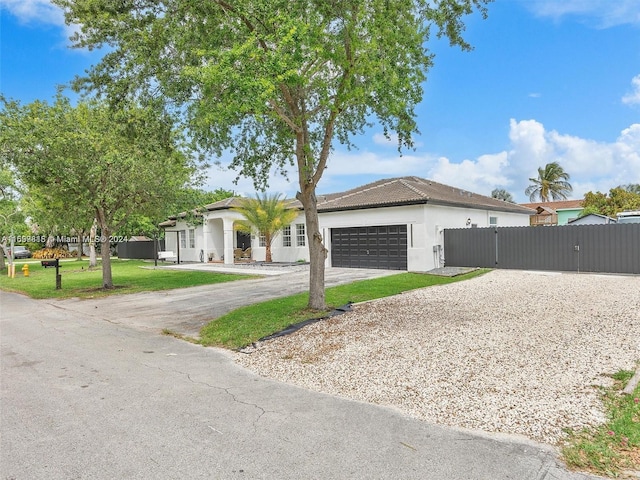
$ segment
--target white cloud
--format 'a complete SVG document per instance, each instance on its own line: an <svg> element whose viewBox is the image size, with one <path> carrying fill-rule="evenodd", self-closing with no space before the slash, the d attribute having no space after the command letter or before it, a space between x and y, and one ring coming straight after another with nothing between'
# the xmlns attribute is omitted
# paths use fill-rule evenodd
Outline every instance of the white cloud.
<svg viewBox="0 0 640 480"><path fill-rule="evenodd" d="M22 22L26 23L31 22L39 22L47 24L51 24L61 26L65 25L63 12L60 8L52 4L47 0L2 0L1 4L1 8L8 11Z"/></svg>
<svg viewBox="0 0 640 480"><path fill-rule="evenodd" d="M52 25L60 28L61 36L61 41L59 47L67 47L70 43L69 38L81 29L78 25L66 25L63 10L59 7L53 4L48 0L0 0L0 10L5 10L15 17L23 24L39 24ZM89 51L84 49L74 49L73 52L84 52Z"/></svg>
<svg viewBox="0 0 640 480"><path fill-rule="evenodd" d="M367 151L363 152L353 151L349 152L337 151L330 157L325 175L358 175L362 174L395 176L414 175L419 171L423 177L435 159L435 157L428 155L406 155L400 156L396 153L384 153Z"/></svg>
<svg viewBox="0 0 640 480"><path fill-rule="evenodd" d="M592 24L599 28L607 28L623 24L640 24L640 11L637 0L522 0L523 4L536 15L542 17L549 17L555 20L559 20L567 16L572 16Z"/></svg>
<svg viewBox="0 0 640 480"><path fill-rule="evenodd" d="M390 133L388 138L382 133L377 133L373 135L373 142L378 145L385 146L397 147L398 143L398 136L394 133Z"/></svg>
<svg viewBox="0 0 640 480"><path fill-rule="evenodd" d="M511 119L508 140L509 148L501 152L480 155L476 158L455 162L448 158L424 152L401 156L384 149L377 151L337 151L332 154L318 190L322 193L336 192L350 189L378 179L414 175L488 196L494 188L506 188L518 202L529 201L523 192L529 184L529 177L537 177L537 169L556 160L570 175L570 181L574 190L571 198L582 198L587 191L606 191L621 184L640 183L640 124L634 124L623 130L617 138L609 142L597 142L593 140L546 130L543 124L535 120L517 120ZM236 176L235 172L214 167L209 172L208 189L227 188L246 195L253 195L255 190L250 179L241 179L236 187L232 182ZM293 168L288 181L280 176L271 175L269 191L293 197L298 189L297 176Z"/></svg>
<svg viewBox="0 0 640 480"><path fill-rule="evenodd" d="M528 178L537 176L537 168L556 160L570 175L570 182L573 187L572 198L582 198L587 191L594 190L606 191L621 184L640 183L640 124L635 124L621 132L620 136L612 142L600 142L560 133L556 131L547 131L542 124L534 120L516 121L511 119L510 130L511 149L507 152L508 159L504 173L513 183L505 184L517 200L525 200L523 192L529 183Z"/></svg>
<svg viewBox="0 0 640 480"><path fill-rule="evenodd" d="M631 82L633 87L633 91L622 98L622 102L626 104L640 104L640 75L638 75L633 78Z"/></svg>
<svg viewBox="0 0 640 480"><path fill-rule="evenodd" d="M427 177L437 182L458 187L476 193L487 195L498 185L503 186L509 186L512 182L505 174L505 168L508 164L508 156L506 152L502 152L497 154L489 154L480 156L476 161L465 160L460 163L452 163L446 157L441 157L436 164L429 171Z"/></svg>

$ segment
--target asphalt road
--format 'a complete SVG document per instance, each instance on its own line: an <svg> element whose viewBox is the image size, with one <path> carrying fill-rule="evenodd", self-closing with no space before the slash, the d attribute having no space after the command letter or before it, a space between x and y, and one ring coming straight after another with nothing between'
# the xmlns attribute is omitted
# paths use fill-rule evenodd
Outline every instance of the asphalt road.
<svg viewBox="0 0 640 480"><path fill-rule="evenodd" d="M209 301L194 308L215 310L225 296L165 292L164 303L150 294L128 296L126 301L110 299L82 302L37 301L0 291L1 408L0 413L0 476L3 480L40 479L390 479L572 480L594 478L564 471L551 449L522 440L485 435L433 425L404 416L394 410L315 393L262 378L236 365L226 351L202 347L161 335L151 318L167 304L187 305L202 296ZM126 305L137 310L124 316ZM155 310L147 311L154 302L159 303Z"/></svg>

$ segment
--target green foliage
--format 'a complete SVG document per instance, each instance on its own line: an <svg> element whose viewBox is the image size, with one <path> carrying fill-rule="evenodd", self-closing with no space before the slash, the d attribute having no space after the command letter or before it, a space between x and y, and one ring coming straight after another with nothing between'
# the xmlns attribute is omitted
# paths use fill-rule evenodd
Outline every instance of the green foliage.
<svg viewBox="0 0 640 480"><path fill-rule="evenodd" d="M103 239L103 278L105 288L113 287L108 260L108 237L134 213L157 216L173 193L188 182L195 165L186 152L180 133L174 129L172 118L150 104L145 106L122 103L115 109L97 100L86 100L73 107L68 99L59 94L52 105L39 101L24 106L12 101L3 101L3 109L0 113L0 148L5 158L14 165L20 181L36 198L43 208L51 208L66 226L86 225L88 218L97 218Z"/></svg>
<svg viewBox="0 0 640 480"><path fill-rule="evenodd" d="M34 233L41 238L45 238L49 235L60 236L69 236L84 237L88 232L95 217L95 211L82 202L76 202L58 195L56 189L50 185L31 184L27 189L23 198L22 205L26 213L31 220Z"/></svg>
<svg viewBox="0 0 640 480"><path fill-rule="evenodd" d="M234 191L219 188L213 191L207 191L192 187L183 187L178 189L173 194L167 196L167 200L163 205L160 213L153 217L137 213L128 216L124 224L118 228L116 235L127 238L137 235L144 235L151 237L163 234L163 230L158 227L159 223L170 217L180 214L184 214L184 219L191 225L198 225L202 223L201 213L207 205L226 198L234 196Z"/></svg>
<svg viewBox="0 0 640 480"><path fill-rule="evenodd" d="M585 194L583 204L584 208L589 210L589 212L609 216L615 219L617 213L627 210L640 210L640 193L636 193L632 185L624 187L620 186L611 189L608 194L599 192L589 192Z"/></svg>
<svg viewBox="0 0 640 480"><path fill-rule="evenodd" d="M500 199L501 200L512 203L515 203L513 197L511 193L504 189L500 189L496 188L497 189L492 190L491 195L492 198Z"/></svg>
<svg viewBox="0 0 640 480"><path fill-rule="evenodd" d="M261 196L257 194L255 199L251 198L244 198L240 200L240 206L231 209L243 215L244 219L236 222L236 228L241 231L251 234L257 235L261 234L265 236L266 248L266 262L272 262L271 247L274 237L295 220L299 213L297 209L291 207L290 202L281 201L281 195L277 194L264 194Z"/></svg>
<svg viewBox="0 0 640 480"><path fill-rule="evenodd" d="M327 315L331 309L351 302L355 303L398 294L410 290L455 282L472 278L487 272L487 270L480 270L457 277L444 277L413 273L404 273L327 288L327 302L333 306L323 311L314 311L307 308L308 294L299 294L283 298L271 300L238 309L210 322L200 331L201 343L208 346L214 345L229 348L240 348L250 344L265 336L278 332L293 324L312 318L317 318Z"/></svg>
<svg viewBox="0 0 640 480"><path fill-rule="evenodd" d="M544 168L538 168L538 178L528 178L532 184L525 190L525 194L529 196L531 203L539 199L543 202L547 202L551 200L563 200L567 198L568 194L572 192L572 187L568 181L570 177L559 164L558 162L548 163Z"/></svg>
<svg viewBox="0 0 640 480"><path fill-rule="evenodd" d="M592 214L601 214L598 208L592 205L591 205L584 207L580 213L579 212L578 218L579 218Z"/></svg>

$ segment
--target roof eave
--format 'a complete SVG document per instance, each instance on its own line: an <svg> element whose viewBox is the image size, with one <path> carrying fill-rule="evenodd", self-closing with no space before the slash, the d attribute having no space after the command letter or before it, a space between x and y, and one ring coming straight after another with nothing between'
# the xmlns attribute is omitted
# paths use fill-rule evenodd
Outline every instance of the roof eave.
<svg viewBox="0 0 640 480"><path fill-rule="evenodd" d="M525 215L531 215L536 211L526 208L513 208L508 205L502 206L481 205L472 203L458 202L448 202L443 200L431 199L416 199L416 200L392 202L387 202L383 204L372 204L352 206L336 207L331 207L325 208L318 205L318 213L324 213L353 210L376 209L381 208L430 204L444 206L463 207L480 210L485 210L514 213Z"/></svg>

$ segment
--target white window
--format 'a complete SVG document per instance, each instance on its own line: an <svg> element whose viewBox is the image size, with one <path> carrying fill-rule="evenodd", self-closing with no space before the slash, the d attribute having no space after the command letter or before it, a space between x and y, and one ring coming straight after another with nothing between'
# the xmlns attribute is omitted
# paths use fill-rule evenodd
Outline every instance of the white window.
<svg viewBox="0 0 640 480"><path fill-rule="evenodd" d="M195 229L190 229L189 232L189 248L195 248Z"/></svg>
<svg viewBox="0 0 640 480"><path fill-rule="evenodd" d="M291 226L287 226L283 228L282 233L283 243L283 247L290 247L292 246L291 231Z"/></svg>
<svg viewBox="0 0 640 480"><path fill-rule="evenodd" d="M185 230L181 230L179 231L180 243L180 248L186 248L187 243L186 236L186 232Z"/></svg>
<svg viewBox="0 0 640 480"><path fill-rule="evenodd" d="M297 246L304 246L306 245L305 224L296 224L296 240Z"/></svg>
<svg viewBox="0 0 640 480"><path fill-rule="evenodd" d="M266 247L266 235L265 237L264 233L260 232L259 235L259 246L262 247Z"/></svg>
<svg viewBox="0 0 640 480"><path fill-rule="evenodd" d="M498 217L490 216L489 219L489 225L494 227L498 225Z"/></svg>

